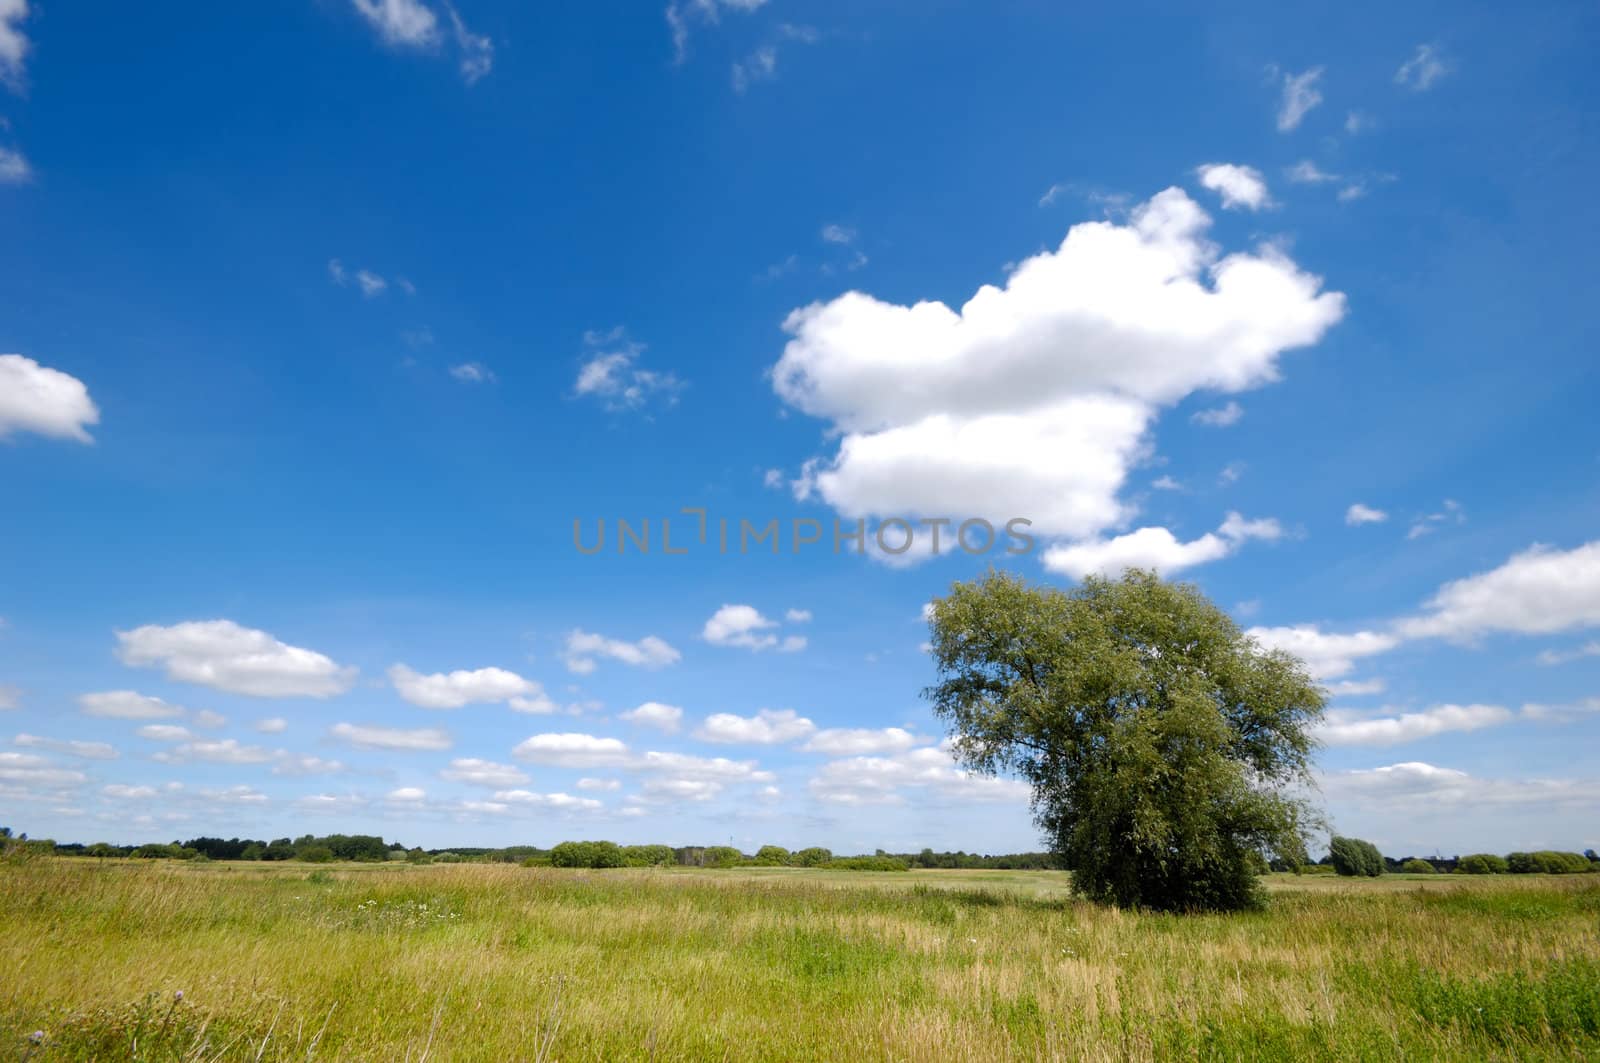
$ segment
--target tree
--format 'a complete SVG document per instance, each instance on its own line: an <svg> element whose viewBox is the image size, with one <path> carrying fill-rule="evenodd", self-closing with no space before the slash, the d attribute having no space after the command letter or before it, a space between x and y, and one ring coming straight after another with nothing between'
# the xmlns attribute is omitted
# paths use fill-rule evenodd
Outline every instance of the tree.
<svg viewBox="0 0 1600 1063"><path fill-rule="evenodd" d="M1330 858L1335 871L1342 876L1356 876L1377 877L1385 872L1385 863L1379 851L1372 843L1359 839L1337 836L1333 836L1330 841Z"/></svg>
<svg viewBox="0 0 1600 1063"><path fill-rule="evenodd" d="M833 860L833 854L829 849L821 847L809 847L797 851L793 854L792 861L795 866L802 867L819 867Z"/></svg>
<svg viewBox="0 0 1600 1063"><path fill-rule="evenodd" d="M792 858L790 851L784 847L775 845L763 845L755 855L753 861L757 866L786 866L791 862Z"/></svg>
<svg viewBox="0 0 1600 1063"><path fill-rule="evenodd" d="M1457 867L1460 872L1466 874L1504 874L1509 872L1509 865L1505 859L1495 854L1471 854L1460 858Z"/></svg>
<svg viewBox="0 0 1600 1063"><path fill-rule="evenodd" d="M1420 858L1411 858L1404 861L1401 866L1401 872L1409 874L1431 874L1436 873L1436 869L1432 863Z"/></svg>
<svg viewBox="0 0 1600 1063"><path fill-rule="evenodd" d="M924 693L955 736L954 753L965 766L981 773L1013 772L1031 784L1036 820L1053 850L1073 872L1073 889L1097 901L1164 910L1227 910L1255 906L1261 898L1248 853L1302 861L1311 812L1290 790L1308 778L1313 724L1320 718L1325 698L1300 662L1284 652L1264 652L1194 586L1165 582L1153 573L1131 570L1118 580L1090 577L1072 591L1032 585L1004 573L954 585L948 596L932 603L932 652L940 680Z"/></svg>

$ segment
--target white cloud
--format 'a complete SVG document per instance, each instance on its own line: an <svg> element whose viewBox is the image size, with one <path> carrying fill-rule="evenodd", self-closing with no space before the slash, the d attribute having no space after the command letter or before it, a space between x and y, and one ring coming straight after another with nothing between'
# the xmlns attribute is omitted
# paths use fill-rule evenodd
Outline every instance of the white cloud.
<svg viewBox="0 0 1600 1063"><path fill-rule="evenodd" d="M765 4L766 0L674 0L665 8L665 18L669 28L674 51L674 64L682 64L687 58L691 19L698 19L707 24L718 24L722 10L731 10L742 13L752 12Z"/></svg>
<svg viewBox="0 0 1600 1063"><path fill-rule="evenodd" d="M597 657L609 658L630 666L654 669L674 664L682 658L680 652L658 637L651 635L634 642L613 639L578 629L568 635L564 651L567 667L576 674L588 674L594 671Z"/></svg>
<svg viewBox="0 0 1600 1063"><path fill-rule="evenodd" d="M514 787L529 781L529 776L518 767L475 758L458 758L451 761L449 767L439 773L442 779L493 788L500 787Z"/></svg>
<svg viewBox="0 0 1600 1063"><path fill-rule="evenodd" d="M785 612L785 619L791 623L808 623L812 621L813 615L811 611L803 609L791 608Z"/></svg>
<svg viewBox="0 0 1600 1063"><path fill-rule="evenodd" d="M1329 694L1335 697L1347 697L1362 696L1382 693L1386 688L1386 681L1380 678L1366 680L1343 680L1326 684Z"/></svg>
<svg viewBox="0 0 1600 1063"><path fill-rule="evenodd" d="M233 738L213 741L192 741L176 745L170 750L153 754L152 759L166 763L184 763L196 761L227 764L248 764L269 763L277 757L276 753L263 747L243 745Z"/></svg>
<svg viewBox="0 0 1600 1063"><path fill-rule="evenodd" d="M764 45L755 50L742 60L733 64L731 74L731 84L736 93L744 93L752 83L776 79L777 63L777 49L770 45Z"/></svg>
<svg viewBox="0 0 1600 1063"><path fill-rule="evenodd" d="M1548 649L1541 652L1537 658L1539 664L1547 666L1554 666L1589 657L1600 656L1600 641L1592 641L1583 645L1567 650L1558 650Z"/></svg>
<svg viewBox="0 0 1600 1063"><path fill-rule="evenodd" d="M357 794L338 795L323 793L298 798L294 803L297 808L308 813L332 815L339 814L348 814L367 806L367 799Z"/></svg>
<svg viewBox="0 0 1600 1063"><path fill-rule="evenodd" d="M1317 164L1310 160L1303 160L1285 171L1290 182L1300 184L1319 184L1332 182L1340 180L1339 175L1323 171Z"/></svg>
<svg viewBox="0 0 1600 1063"><path fill-rule="evenodd" d="M280 717L263 718L255 723L255 730L264 734L279 734L287 730L288 725L286 720Z"/></svg>
<svg viewBox="0 0 1600 1063"><path fill-rule="evenodd" d="M448 750L453 744L449 734L443 730L431 728L419 729L402 729L346 723L339 723L330 728L330 735L359 749L374 750L437 751Z"/></svg>
<svg viewBox="0 0 1600 1063"><path fill-rule="evenodd" d="M280 750L272 770L273 774L285 776L306 776L341 773L345 766L339 760L330 760L307 754L293 754Z"/></svg>
<svg viewBox="0 0 1600 1063"><path fill-rule="evenodd" d="M355 277L356 282L364 297L371 298L381 294L387 289L388 283L383 277L367 270L363 269L356 272Z"/></svg>
<svg viewBox="0 0 1600 1063"><path fill-rule="evenodd" d="M520 713L536 715L549 715L559 710L560 706L545 694L539 684L533 682L534 692L512 697L508 702L509 708Z"/></svg>
<svg viewBox="0 0 1600 1063"><path fill-rule="evenodd" d="M152 741L175 743L191 741L194 737L193 733L186 727L180 725L162 724L148 724L138 728L135 733L140 737Z"/></svg>
<svg viewBox="0 0 1600 1063"><path fill-rule="evenodd" d="M1191 422L1206 427L1228 427L1238 423L1245 411L1237 401L1231 401L1223 406L1200 410L1191 416Z"/></svg>
<svg viewBox="0 0 1600 1063"><path fill-rule="evenodd" d="M1397 69L1394 78L1395 83L1419 92L1428 90L1451 69L1433 44L1423 44L1418 46L1413 55Z"/></svg>
<svg viewBox="0 0 1600 1063"><path fill-rule="evenodd" d="M544 693L539 685L512 672L494 667L423 675L403 664L397 663L388 669L387 675L401 697L411 704L428 709L457 709L469 704L505 702L515 697L539 697Z"/></svg>
<svg viewBox="0 0 1600 1063"><path fill-rule="evenodd" d="M657 397L668 405L675 403L683 384L674 373L639 368L638 361L646 346L628 339L625 330L619 327L607 333L587 332L584 338L586 353L574 385L576 396L597 398L608 411L619 412L642 409Z"/></svg>
<svg viewBox="0 0 1600 1063"><path fill-rule="evenodd" d="M55 790L72 788L86 783L89 777L77 770L61 768L45 758L32 754L0 752L0 784L15 784L28 790L39 789Z"/></svg>
<svg viewBox="0 0 1600 1063"><path fill-rule="evenodd" d="M1267 649L1282 649L1303 660L1314 679L1323 680L1341 677L1354 669L1356 661L1365 657L1388 652L1402 641L1392 634L1370 631L1341 634L1323 632L1315 624L1283 627L1252 627L1245 632Z"/></svg>
<svg viewBox="0 0 1600 1063"><path fill-rule="evenodd" d="M1272 205L1268 189L1261 172L1253 167L1229 164L1214 163L1200 166L1196 171L1202 186L1219 194L1224 209L1245 209L1256 212Z"/></svg>
<svg viewBox="0 0 1600 1063"><path fill-rule="evenodd" d="M1557 813L1579 810L1591 820L1600 807L1600 779L1495 779L1475 777L1464 771L1413 761L1369 769L1324 774L1320 788L1338 802L1371 806L1389 817L1401 811L1408 816L1439 816L1449 823L1473 822L1480 830L1488 816L1510 811L1532 813L1542 820Z"/></svg>
<svg viewBox="0 0 1600 1063"><path fill-rule="evenodd" d="M1388 514L1384 511L1357 502L1348 507L1345 517L1345 524L1352 526L1357 526L1370 523L1379 523L1388 520Z"/></svg>
<svg viewBox="0 0 1600 1063"><path fill-rule="evenodd" d="M895 755L882 757L864 756L832 761L822 766L808 784L813 798L828 803L846 805L890 804L903 802L902 790L913 788L929 791L947 800L964 802L989 801L1025 803L1031 795L1031 789L1021 781L977 775L959 768L945 748L922 748Z"/></svg>
<svg viewBox="0 0 1600 1063"><path fill-rule="evenodd" d="M1600 539L1566 551L1537 544L1488 572L1447 583L1426 603L1429 613L1400 621L1395 629L1407 638L1438 637L1465 641L1492 632L1547 634L1600 625Z"/></svg>
<svg viewBox="0 0 1600 1063"><path fill-rule="evenodd" d="M1315 67L1298 74L1283 72L1282 77L1282 91L1277 118L1277 127L1280 132L1288 132L1298 128L1306 114L1320 104L1323 98L1317 85L1325 70L1321 67Z"/></svg>
<svg viewBox="0 0 1600 1063"><path fill-rule="evenodd" d="M578 797L563 793L540 794L521 789L498 791L493 795L496 801L511 805L561 811L597 811L604 807L603 803L594 799Z"/></svg>
<svg viewBox="0 0 1600 1063"><path fill-rule="evenodd" d="M1464 524L1467 517L1460 503L1451 499L1445 499L1440 510L1417 517L1408 530L1407 539L1413 540L1432 533L1440 527L1450 524Z"/></svg>
<svg viewBox="0 0 1600 1063"><path fill-rule="evenodd" d="M771 782L776 778L771 772L761 770L755 760L736 761L721 757L706 758L688 754L650 751L626 765L632 770L663 773L682 778L705 779L728 781Z"/></svg>
<svg viewBox="0 0 1600 1063"><path fill-rule="evenodd" d="M1091 573L1118 576L1127 568L1147 568L1168 574L1229 556L1247 541L1254 539L1274 541L1282 537L1283 531L1276 520L1269 518L1247 520L1237 513L1229 513L1217 532L1205 534L1189 542L1180 542L1167 527L1148 527L1108 540L1098 540L1047 549L1043 558L1045 568L1081 579Z"/></svg>
<svg viewBox="0 0 1600 1063"><path fill-rule="evenodd" d="M164 666L168 678L203 685L227 692L260 697L304 696L322 698L344 693L355 680L356 669L341 667L322 653L285 644L263 631L243 627L230 620L188 621L168 627L146 625L127 632L117 632L119 659L132 666Z"/></svg>
<svg viewBox="0 0 1600 1063"><path fill-rule="evenodd" d="M816 731L815 723L791 709L774 710L760 709L754 717L742 717L734 714L722 713L709 715L695 733L695 737L703 741L724 744L768 745L785 743L807 737Z"/></svg>
<svg viewBox="0 0 1600 1063"><path fill-rule="evenodd" d="M1151 483L1151 487L1158 490L1171 491L1182 490L1183 486L1181 482L1169 475L1163 475Z"/></svg>
<svg viewBox="0 0 1600 1063"><path fill-rule="evenodd" d="M516 746L512 753L520 759L552 766L574 768L607 767L625 765L629 760L627 745L617 739L580 733L545 733L531 736Z"/></svg>
<svg viewBox="0 0 1600 1063"><path fill-rule="evenodd" d="M86 443L94 442L86 429L99 423L99 411L82 382L69 374L46 367L20 354L0 354L0 440L14 433L29 432L53 438L70 439Z"/></svg>
<svg viewBox="0 0 1600 1063"><path fill-rule="evenodd" d="M464 81L469 85L475 84L492 70L494 46L492 40L487 35L477 34L469 30L454 7L447 5L446 9L450 18L455 42L460 52L459 70Z"/></svg>
<svg viewBox="0 0 1600 1063"><path fill-rule="evenodd" d="M1587 718L1591 718L1600 713L1600 697L1592 697L1569 703L1556 705L1535 703L1524 704L1519 711L1522 717L1544 723L1568 723Z"/></svg>
<svg viewBox="0 0 1600 1063"><path fill-rule="evenodd" d="M352 0L354 7L378 32L387 44L419 48L433 47L438 41L438 20L434 12L418 0Z"/></svg>
<svg viewBox="0 0 1600 1063"><path fill-rule="evenodd" d="M208 709L203 709L194 712L191 718L194 725L204 729L218 729L227 725L227 718L221 714Z"/></svg>
<svg viewBox="0 0 1600 1063"><path fill-rule="evenodd" d="M0 146L0 184L24 184L31 180L33 175L32 168L25 156L16 150Z"/></svg>
<svg viewBox="0 0 1600 1063"><path fill-rule="evenodd" d="M1465 705L1443 704L1422 711L1379 716L1347 710L1331 709L1316 729L1316 735L1326 744L1334 746L1389 746L1422 739L1449 732L1469 732L1506 723L1514 717L1505 707L1479 704Z"/></svg>
<svg viewBox="0 0 1600 1063"><path fill-rule="evenodd" d="M100 789L103 796L118 800L147 800L158 796L158 791L154 787L147 785L107 784Z"/></svg>
<svg viewBox="0 0 1600 1063"><path fill-rule="evenodd" d="M920 738L908 731L897 726L882 729L840 728L820 730L801 746L801 750L836 756L857 756L870 754L903 752L931 740Z"/></svg>
<svg viewBox="0 0 1600 1063"><path fill-rule="evenodd" d="M613 792L620 790L622 784L620 780L604 778L582 777L577 780L576 787L582 790Z"/></svg>
<svg viewBox="0 0 1600 1063"><path fill-rule="evenodd" d="M491 383L496 381L496 376L489 368L478 362L470 362L451 366L448 371L454 379L467 383Z"/></svg>
<svg viewBox="0 0 1600 1063"><path fill-rule="evenodd" d="M797 491L816 495L850 518L880 515L983 517L998 526L1015 517L1029 518L1039 534L1092 537L1132 516L1118 496L1130 468L1150 450L1146 434L1160 408L1202 388L1234 393L1275 380L1282 352L1316 342L1344 313L1344 301L1272 248L1223 256L1204 238L1210 217L1175 187L1135 209L1126 224L1103 221L1074 225L1058 249L1031 257L1009 275L1003 288L985 285L958 312L937 301L895 306L858 291L793 311L783 325L792 336L772 373L774 389L791 406L832 423L840 442L832 460L813 463Z"/></svg>
<svg viewBox="0 0 1600 1063"><path fill-rule="evenodd" d="M416 787L402 787L389 792L386 799L391 802L396 803L413 804L423 802L426 798L426 791Z"/></svg>
<svg viewBox="0 0 1600 1063"><path fill-rule="evenodd" d="M824 242L842 245L849 245L855 242L858 234L855 229L835 223L828 223L823 226L820 232L820 237Z"/></svg>
<svg viewBox="0 0 1600 1063"><path fill-rule="evenodd" d="M159 698L140 694L127 690L83 694L78 699L79 709L86 715L104 718L129 719L151 719L170 718L184 715L185 709L166 702Z"/></svg>
<svg viewBox="0 0 1600 1063"><path fill-rule="evenodd" d="M79 757L84 759L105 760L119 759L120 753L109 743L96 741L55 739L27 734L17 734L13 740L14 745L25 748L32 748Z"/></svg>
<svg viewBox="0 0 1600 1063"><path fill-rule="evenodd" d="M781 639L771 630L779 626L777 621L767 618L752 606L741 604L723 604L703 626L702 637L713 645L744 648L754 651L776 648L781 652L793 652L804 649L807 643L805 637L792 635ZM796 614L810 620L810 613L790 609L788 617L792 623Z"/></svg>
<svg viewBox="0 0 1600 1063"><path fill-rule="evenodd" d="M649 700L633 709L620 713L619 718L637 725L653 727L668 733L676 732L679 728L683 715L682 708Z"/></svg>
<svg viewBox="0 0 1600 1063"><path fill-rule="evenodd" d="M20 708L22 694L20 689L14 686L0 684L0 711L13 711Z"/></svg>
<svg viewBox="0 0 1600 1063"><path fill-rule="evenodd" d="M0 0L0 82L15 90L20 90L24 83L25 61L32 44L20 28L29 15L28 0Z"/></svg>

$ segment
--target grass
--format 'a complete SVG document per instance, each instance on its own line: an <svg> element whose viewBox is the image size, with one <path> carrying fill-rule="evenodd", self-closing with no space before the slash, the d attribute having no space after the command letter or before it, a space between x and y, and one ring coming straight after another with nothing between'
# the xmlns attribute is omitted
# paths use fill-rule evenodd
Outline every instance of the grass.
<svg viewBox="0 0 1600 1063"><path fill-rule="evenodd" d="M1241 916L1175 917L1104 910L1070 899L1064 874L940 871L882 875L776 869L581 872L493 865L300 866L40 859L0 868L5 931L0 943L0 1055L37 1059L667 1060L1346 1059L1580 1059L1600 1057L1600 884L1593 878L1391 876L1362 882L1273 876L1268 910Z"/></svg>

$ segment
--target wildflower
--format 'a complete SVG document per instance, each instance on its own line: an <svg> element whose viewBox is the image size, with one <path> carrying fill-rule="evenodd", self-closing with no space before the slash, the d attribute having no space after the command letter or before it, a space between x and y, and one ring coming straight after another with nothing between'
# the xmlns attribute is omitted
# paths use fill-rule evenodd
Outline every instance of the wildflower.
<svg viewBox="0 0 1600 1063"><path fill-rule="evenodd" d="M175 992L174 997L174 1002L181 1002L184 998L184 992L180 989Z"/></svg>
<svg viewBox="0 0 1600 1063"><path fill-rule="evenodd" d="M43 1030L36 1030L29 1035L28 1039L31 1043L36 1045L42 1042L46 1036Z"/></svg>

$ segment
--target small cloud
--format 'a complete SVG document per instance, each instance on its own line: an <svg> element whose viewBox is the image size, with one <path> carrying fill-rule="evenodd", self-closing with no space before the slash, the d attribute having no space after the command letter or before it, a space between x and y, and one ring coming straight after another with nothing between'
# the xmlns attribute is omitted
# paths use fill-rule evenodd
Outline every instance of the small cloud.
<svg viewBox="0 0 1600 1063"><path fill-rule="evenodd" d="M0 147L0 184L21 184L29 182L34 174L26 158L16 150Z"/></svg>
<svg viewBox="0 0 1600 1063"><path fill-rule="evenodd" d="M1538 655L1537 660L1540 665L1547 666L1555 666L1590 657L1600 657L1600 641L1591 641L1581 646L1568 650L1545 650Z"/></svg>
<svg viewBox="0 0 1600 1063"><path fill-rule="evenodd" d="M469 362L450 367L448 371L451 376L457 380L468 383L494 383L497 378L493 372L481 363L475 362Z"/></svg>
<svg viewBox="0 0 1600 1063"><path fill-rule="evenodd" d="M853 244L858 234L856 230L836 223L830 223L823 226L820 233L820 237L824 242L843 245Z"/></svg>
<svg viewBox="0 0 1600 1063"><path fill-rule="evenodd" d="M1423 44L1418 46L1412 57L1399 67L1394 76L1394 83L1418 92L1427 91L1441 78L1450 72L1450 68L1433 44Z"/></svg>
<svg viewBox="0 0 1600 1063"><path fill-rule="evenodd" d="M1346 510L1345 523L1351 526L1357 526L1372 523L1380 523L1388 520L1388 514L1384 511L1374 508L1358 502L1353 504Z"/></svg>
<svg viewBox="0 0 1600 1063"><path fill-rule="evenodd" d="M1426 536L1444 526L1465 524L1466 520L1465 512L1457 501L1449 499L1445 499L1440 510L1416 518L1408 529L1407 540L1413 540Z"/></svg>
<svg viewBox="0 0 1600 1063"><path fill-rule="evenodd" d="M1164 475L1151 483L1153 488L1159 490L1175 491L1182 490L1182 484L1170 475Z"/></svg>
<svg viewBox="0 0 1600 1063"><path fill-rule="evenodd" d="M1241 462L1232 462L1227 465L1219 472L1218 479L1219 485L1226 486L1237 482L1242 476L1246 468L1245 464Z"/></svg>
<svg viewBox="0 0 1600 1063"><path fill-rule="evenodd" d="M1299 127L1306 114L1319 105L1323 99L1321 91L1317 86L1324 72L1324 67L1315 67L1298 74L1283 72L1281 76L1282 89L1276 123L1279 132L1289 132Z"/></svg>
<svg viewBox="0 0 1600 1063"><path fill-rule="evenodd" d="M1313 161L1303 160L1284 171L1290 183L1303 184L1318 184L1338 181L1340 176L1322 170Z"/></svg>
<svg viewBox="0 0 1600 1063"><path fill-rule="evenodd" d="M1375 123L1371 117L1356 111L1351 111L1347 113L1344 125L1346 133L1353 136L1358 135L1371 129Z"/></svg>
<svg viewBox="0 0 1600 1063"><path fill-rule="evenodd" d="M752 83L772 80L776 77L777 63L777 50L770 45L758 48L744 59L733 64L731 78L733 89L738 93L744 93Z"/></svg>
<svg viewBox="0 0 1600 1063"><path fill-rule="evenodd" d="M607 410L617 412L641 409L657 398L669 405L674 404L684 385L674 373L641 368L637 363L646 346L628 338L625 330L620 326L608 332L588 331L583 338L587 358L580 366L574 389L576 396L598 398Z"/></svg>
<svg viewBox="0 0 1600 1063"><path fill-rule="evenodd" d="M785 616L786 620L792 623L807 623L813 620L813 613L809 610L791 608L787 610Z"/></svg>
<svg viewBox="0 0 1600 1063"><path fill-rule="evenodd" d="M1273 206L1263 175L1253 167L1223 163L1213 163L1200 166L1196 171L1202 186L1220 195L1224 209L1243 209L1257 211Z"/></svg>
<svg viewBox="0 0 1600 1063"><path fill-rule="evenodd" d="M355 280L364 297L371 298L380 294L388 288L388 282L381 276L364 269L356 271Z"/></svg>
<svg viewBox="0 0 1600 1063"><path fill-rule="evenodd" d="M473 85L491 71L493 64L493 42L488 36L472 33L466 26L454 7L447 5L455 41L460 53L459 71L466 84Z"/></svg>
<svg viewBox="0 0 1600 1063"><path fill-rule="evenodd" d="M1234 400L1221 407L1200 410L1191 416L1191 421L1196 424L1207 427L1228 427L1237 423L1243 416L1244 408Z"/></svg>

